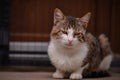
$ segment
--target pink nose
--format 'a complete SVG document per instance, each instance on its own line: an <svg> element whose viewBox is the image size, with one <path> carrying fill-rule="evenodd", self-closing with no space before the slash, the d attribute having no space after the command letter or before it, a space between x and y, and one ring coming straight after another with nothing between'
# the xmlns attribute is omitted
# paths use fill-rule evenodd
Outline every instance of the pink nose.
<svg viewBox="0 0 120 80"><path fill-rule="evenodd" d="M73 40L72 39L68 39L68 42L71 44Z"/></svg>

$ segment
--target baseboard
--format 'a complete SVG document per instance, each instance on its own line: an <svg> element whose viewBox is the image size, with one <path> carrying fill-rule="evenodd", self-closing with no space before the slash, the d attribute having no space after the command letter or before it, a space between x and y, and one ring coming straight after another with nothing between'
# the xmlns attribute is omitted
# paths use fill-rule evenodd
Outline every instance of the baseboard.
<svg viewBox="0 0 120 80"><path fill-rule="evenodd" d="M12 65L33 65L37 66L35 65L42 66L47 66L51 65L50 62L50 61L47 54L48 42L10 42L10 50L9 59L9 63Z"/></svg>
<svg viewBox="0 0 120 80"><path fill-rule="evenodd" d="M46 52L48 47L48 42L10 42L10 46L8 47L10 47L10 51L21 51L34 52Z"/></svg>
<svg viewBox="0 0 120 80"><path fill-rule="evenodd" d="M21 65L39 65L37 66L41 65L39 66L44 65L50 65L50 61L48 56L47 54L48 42L10 42L10 51L12 51L9 55L10 60L10 64ZM120 67L120 55L115 54L114 57L114 58L111 65L113 67Z"/></svg>

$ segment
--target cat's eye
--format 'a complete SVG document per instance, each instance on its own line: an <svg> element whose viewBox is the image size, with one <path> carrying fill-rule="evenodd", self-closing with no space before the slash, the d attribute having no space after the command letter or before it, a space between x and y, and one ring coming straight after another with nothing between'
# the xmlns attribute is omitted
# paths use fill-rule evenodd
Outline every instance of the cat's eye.
<svg viewBox="0 0 120 80"><path fill-rule="evenodd" d="M64 30L60 31L64 34L68 34L67 31Z"/></svg>
<svg viewBox="0 0 120 80"><path fill-rule="evenodd" d="M74 33L74 36L80 35L82 33Z"/></svg>
<svg viewBox="0 0 120 80"><path fill-rule="evenodd" d="M83 35L84 34L77 32L79 33L74 33L74 37L78 36L76 37L82 37Z"/></svg>

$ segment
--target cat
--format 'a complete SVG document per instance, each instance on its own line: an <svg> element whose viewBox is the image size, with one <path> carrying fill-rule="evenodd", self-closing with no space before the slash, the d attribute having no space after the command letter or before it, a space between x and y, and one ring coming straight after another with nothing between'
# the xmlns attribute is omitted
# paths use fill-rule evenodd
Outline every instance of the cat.
<svg viewBox="0 0 120 80"><path fill-rule="evenodd" d="M91 14L90 12L89 12L82 17L81 18L77 18L70 16L65 16L61 10L57 8L54 11L54 24L52 30L50 34L50 38L51 38L48 48L48 55L53 66L55 66L57 72L53 73L53 78L57 78L61 79L66 77L66 75L71 79L82 79L85 74L85 76L88 74L94 72L101 72L99 71L107 72L110 67L110 66L112 59L113 53L111 49L110 44L107 37L103 34L101 34L98 38L94 37L91 33L87 31L87 27ZM70 75L67 75L68 74Z"/></svg>

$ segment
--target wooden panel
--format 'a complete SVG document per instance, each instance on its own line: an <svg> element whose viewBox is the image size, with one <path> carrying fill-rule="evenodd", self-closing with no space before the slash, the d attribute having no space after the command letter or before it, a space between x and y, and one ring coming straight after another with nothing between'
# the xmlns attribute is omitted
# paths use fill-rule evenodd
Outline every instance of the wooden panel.
<svg viewBox="0 0 120 80"><path fill-rule="evenodd" d="M102 33L103 33L110 37L109 32L110 34L110 24L111 12L110 14L111 8L110 10L111 6L111 0L97 0L96 5L97 9L96 14L96 19L97 19L95 24L96 24L95 30L97 30L95 32L97 36L101 34Z"/></svg>
<svg viewBox="0 0 120 80"><path fill-rule="evenodd" d="M31 41L36 42L34 41L41 42L39 41L43 42L47 42L49 37L49 35L48 34L44 34L34 33L14 33L16 34L11 33L11 41L17 40L15 41L20 41L27 42L25 41L30 42ZM42 39L41 40L41 38L42 38Z"/></svg>
<svg viewBox="0 0 120 80"><path fill-rule="evenodd" d="M53 12L56 7L61 9L65 15L71 15L77 17L81 17L88 12L91 12L92 14L90 22L88 27L88 31L92 32L93 34L98 36L99 35L102 33L104 33L110 38L111 44L115 53L116 53L120 52L120 47L119 49L120 41L120 26L119 20L120 18L120 0L11 0L11 6L10 31L10 40L13 41L33 41L31 42L38 41L49 41L49 34L51 30L53 23Z"/></svg>
<svg viewBox="0 0 120 80"><path fill-rule="evenodd" d="M75 0L77 1L69 0L56 0L58 1L52 0L34 0L11 0L11 15L10 26L10 30L11 34L10 35L10 40L13 41L49 41L49 34L51 30L53 23L53 12L56 7L60 8L64 13L66 15L70 15L78 17L81 17L89 11L93 13L94 16L95 12L94 10L95 6L95 0L90 0L92 1L87 0L81 1L83 0ZM90 22L90 26L88 27L90 31L94 32L94 23L95 19L93 15L92 18ZM42 36L34 37L37 35L34 34L39 34ZM47 35L47 37L43 37L42 34ZM30 35L32 34L35 35L35 36ZM26 35L27 33L28 37Z"/></svg>
<svg viewBox="0 0 120 80"><path fill-rule="evenodd" d="M120 0L113 0L112 4L113 2L112 7L112 13L111 17L112 15L111 22L111 33L110 31L111 37L111 44L114 51L114 52L119 53L120 53Z"/></svg>
<svg viewBox="0 0 120 80"><path fill-rule="evenodd" d="M10 37L11 35L10 40L13 41L41 41L45 40L48 41L49 37L48 37L50 32L50 28L53 26L48 24L53 22L52 21L50 17L49 16L48 9L50 8L46 8L46 4L47 5L50 3L45 3L45 1L35 0L12 0L11 5L11 20L10 24L11 28L10 29L11 32ZM42 35L38 37L34 37L37 35L35 34L39 34ZM47 38L42 36L44 34L44 35L48 35ZM26 38L26 33L29 36L27 37ZM32 33L33 35L31 35ZM35 36L33 36L34 34Z"/></svg>

